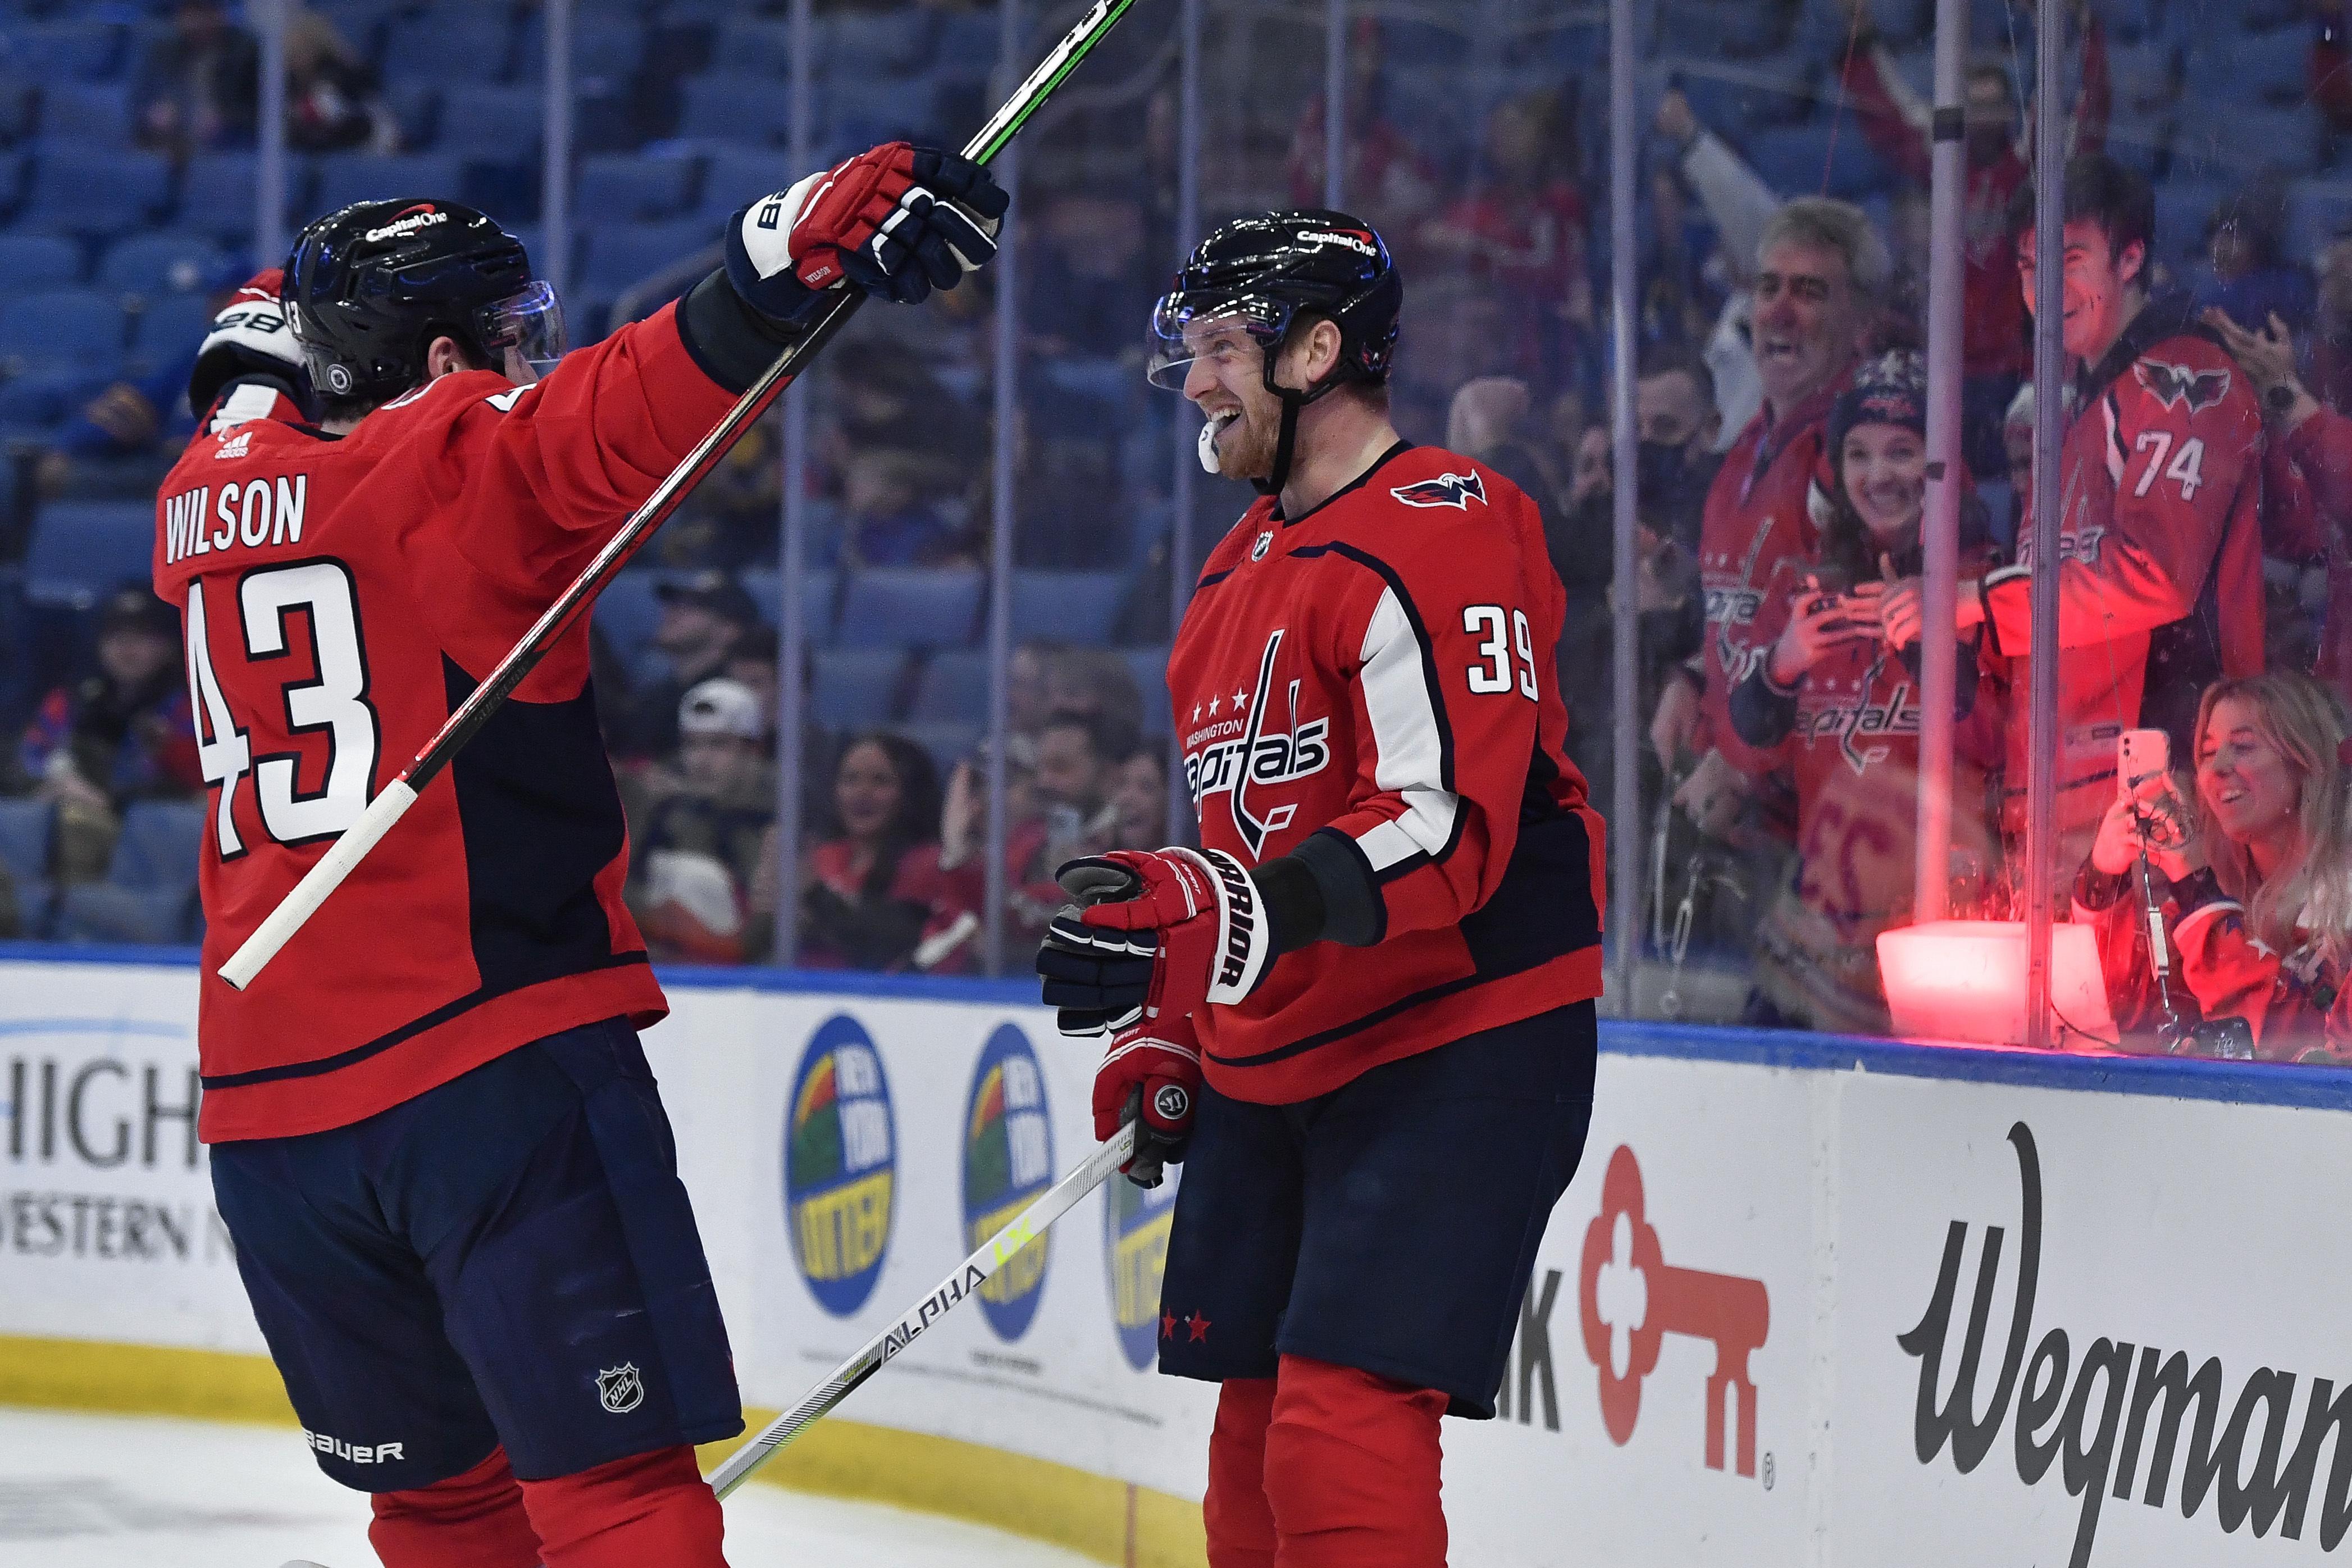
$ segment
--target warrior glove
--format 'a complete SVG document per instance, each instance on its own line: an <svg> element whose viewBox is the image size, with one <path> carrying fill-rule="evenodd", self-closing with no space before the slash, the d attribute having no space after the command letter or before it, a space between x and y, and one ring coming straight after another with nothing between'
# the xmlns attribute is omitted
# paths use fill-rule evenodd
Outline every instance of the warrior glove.
<svg viewBox="0 0 2352 1568"><path fill-rule="evenodd" d="M1278 952L1255 881L1236 858L1221 851L1174 847L1154 852L1124 850L1075 860L1062 868L1057 879L1076 902L1052 921L1037 957L1045 1004L1058 1007L1062 1033L1087 1037L1131 1028L1169 1029L1208 1005L1238 1003L1255 988Z"/></svg>
<svg viewBox="0 0 2352 1568"><path fill-rule="evenodd" d="M829 290L848 286L902 303L919 303L935 289L947 289L992 259L1009 198L980 165L953 153L892 142L802 180L789 190L755 202L735 215L726 236L726 269L740 298L761 315L782 323L798 321Z"/></svg>

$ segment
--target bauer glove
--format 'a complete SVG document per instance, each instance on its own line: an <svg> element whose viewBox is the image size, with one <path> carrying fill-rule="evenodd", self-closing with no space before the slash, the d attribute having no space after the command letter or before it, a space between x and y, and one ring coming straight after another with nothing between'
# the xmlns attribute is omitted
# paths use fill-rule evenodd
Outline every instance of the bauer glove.
<svg viewBox="0 0 2352 1568"><path fill-rule="evenodd" d="M919 303L935 289L947 289L992 259L1009 198L981 166L956 154L891 142L806 178L787 191L758 200L735 215L725 237L726 267L730 284L749 306L775 321L795 321L828 290L847 286L903 303Z"/></svg>
<svg viewBox="0 0 2352 1568"><path fill-rule="evenodd" d="M252 418L294 416L308 423L318 418L317 400L302 356L281 304L282 271L270 268L244 283L214 317L190 374L188 403L207 434L216 434Z"/></svg>
<svg viewBox="0 0 2352 1568"><path fill-rule="evenodd" d="M1237 1003L1255 989L1277 951L1255 883L1238 859L1221 851L1173 847L1154 852L1125 850L1074 860L1062 868L1057 879L1077 902L1052 921L1037 958L1045 1003L1059 1009L1059 1026L1065 1035L1083 1036L1122 1031L1137 1024L1157 1030L1196 1014L1204 1005Z"/></svg>
<svg viewBox="0 0 2352 1568"><path fill-rule="evenodd" d="M1182 1163L1189 1142L1201 1080L1200 1053L1191 1019L1178 1016L1160 1026L1139 1026L1116 1035L1097 1068L1093 1089L1094 1130L1097 1142L1108 1142L1131 1117L1138 1124L1134 1156L1120 1168L1139 1186L1157 1187L1161 1165Z"/></svg>

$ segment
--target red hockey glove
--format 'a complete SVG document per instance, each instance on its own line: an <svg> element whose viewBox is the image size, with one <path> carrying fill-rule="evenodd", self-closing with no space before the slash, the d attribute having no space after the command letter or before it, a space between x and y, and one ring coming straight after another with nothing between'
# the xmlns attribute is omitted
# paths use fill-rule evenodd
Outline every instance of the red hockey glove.
<svg viewBox="0 0 2352 1568"><path fill-rule="evenodd" d="M1272 962L1274 944L1255 884L1239 860L1221 851L1175 847L1155 852L1124 851L1075 860L1062 868L1057 879L1081 907L1066 910L1050 924L1037 961L1046 1004L1060 1008L1063 1033L1084 1036L1191 1016L1205 1005L1238 1003L1255 988Z"/></svg>
<svg viewBox="0 0 2352 1568"><path fill-rule="evenodd" d="M774 321L791 321L803 314L823 291L847 285L904 303L920 302L934 288L949 289L995 256L995 236L1010 199L980 166L953 153L892 142L803 180L789 190L757 201L735 215L726 237L729 280L747 304Z"/></svg>
<svg viewBox="0 0 2352 1568"><path fill-rule="evenodd" d="M1116 1036L1097 1069L1092 1096L1097 1142L1110 1140L1132 1113L1138 1124L1135 1155L1120 1168L1140 1186L1157 1187L1161 1165L1182 1162L1190 1138L1201 1078L1197 1039L1189 1017L1174 1017L1160 1025L1137 1026Z"/></svg>
<svg viewBox="0 0 2352 1568"><path fill-rule="evenodd" d="M188 383L189 406L211 435L252 418L281 416L289 413L310 422L317 417L316 402L302 354L280 302L282 271L270 268L243 284L215 315L201 345ZM282 396L289 406L281 409L275 401Z"/></svg>

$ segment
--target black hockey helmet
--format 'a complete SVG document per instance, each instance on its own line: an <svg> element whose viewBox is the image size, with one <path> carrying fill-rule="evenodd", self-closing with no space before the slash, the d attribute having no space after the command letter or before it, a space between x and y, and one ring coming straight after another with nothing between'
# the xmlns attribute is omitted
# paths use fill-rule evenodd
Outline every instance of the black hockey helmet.
<svg viewBox="0 0 2352 1568"><path fill-rule="evenodd" d="M1402 286L1385 243L1370 225L1345 214L1324 210L1301 210L1235 218L1218 228L1193 252L1154 311L1150 380L1163 387L1180 387L1192 355L1185 342L1185 329L1197 323L1234 317L1270 348L1276 347L1299 311L1332 319L1342 333L1341 361L1328 382L1385 382L1399 333Z"/></svg>
<svg viewBox="0 0 2352 1568"><path fill-rule="evenodd" d="M482 364L499 366L509 350L543 372L565 347L561 307L551 286L535 278L523 244L480 211L455 203L415 198L353 204L312 223L298 236L286 264L283 300L315 387L325 397L374 404L393 399L425 380L425 353L435 336L449 335Z"/></svg>
<svg viewBox="0 0 2352 1568"><path fill-rule="evenodd" d="M1287 479L1300 410L1341 384L1386 383L1398 338L1403 287L1385 243L1370 225L1342 212L1306 209L1236 218L1217 228L1192 253L1153 312L1149 374L1153 385L1180 390L1193 359L1200 329L1211 323L1240 324L1264 349L1264 384L1285 404L1281 437L1267 489L1278 490ZM1292 324L1303 314L1332 320L1342 336L1338 364L1319 384L1303 388L1284 387L1276 381L1276 359ZM1214 466L1205 441L1203 464Z"/></svg>

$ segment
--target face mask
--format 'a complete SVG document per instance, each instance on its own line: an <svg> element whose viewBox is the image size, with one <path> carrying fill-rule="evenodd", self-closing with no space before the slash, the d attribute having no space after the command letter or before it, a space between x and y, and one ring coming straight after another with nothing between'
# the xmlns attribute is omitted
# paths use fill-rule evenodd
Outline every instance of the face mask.
<svg viewBox="0 0 2352 1568"><path fill-rule="evenodd" d="M1643 441L1637 446L1636 492L1645 502L1671 504L1682 489L1687 468L1686 450L1683 445Z"/></svg>

